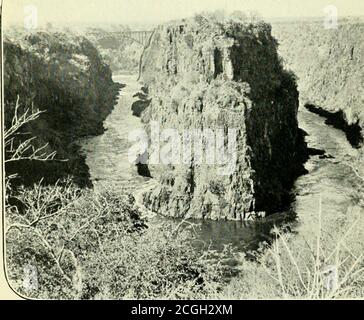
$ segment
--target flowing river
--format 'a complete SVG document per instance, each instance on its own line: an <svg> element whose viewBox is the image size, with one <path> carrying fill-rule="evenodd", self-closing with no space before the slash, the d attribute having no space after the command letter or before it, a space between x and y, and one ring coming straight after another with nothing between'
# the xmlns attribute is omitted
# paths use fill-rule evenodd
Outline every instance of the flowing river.
<svg viewBox="0 0 364 320"><path fill-rule="evenodd" d="M305 166L309 173L298 178L294 187L295 200L288 212L278 213L258 222L206 221L194 221L200 227L196 229L196 241L206 244L212 244L213 248L221 249L225 244L230 244L244 251L255 248L258 243L269 238L271 228L275 224L290 223L297 221L296 217L304 218L309 215L317 215L319 203L321 197L323 214L328 215L338 211L345 213L352 204L350 196L352 190L351 179L353 174L343 161L348 156L356 156L358 151L350 145L343 132L325 124L325 119L306 110L300 110L299 115L299 125L307 134L308 147L326 151L325 155L314 155L306 162ZM133 95L140 91L141 85L137 82L135 74L114 76L114 81L127 85L120 92L119 100L113 111L104 122L105 132L99 136L87 138L81 141L81 147L86 156L86 160L95 189L110 188L131 192L140 204L141 193L145 190L153 187L153 179L139 176L135 165L128 161L128 152L130 145L127 137L132 130L143 128L139 117L132 116L131 107L132 103L138 99ZM173 224L172 219L155 216L151 222L169 221Z"/></svg>

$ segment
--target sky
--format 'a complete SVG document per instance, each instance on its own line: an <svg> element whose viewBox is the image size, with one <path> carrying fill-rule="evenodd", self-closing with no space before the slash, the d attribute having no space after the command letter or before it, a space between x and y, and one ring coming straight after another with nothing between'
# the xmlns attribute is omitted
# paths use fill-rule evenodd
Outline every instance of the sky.
<svg viewBox="0 0 364 320"><path fill-rule="evenodd" d="M364 15L364 0L359 0L3 0L3 12L5 25L14 24L23 24L24 18L30 12L23 9L29 4L36 8L38 25L44 25L48 22L57 25L64 25L76 23L86 24L99 23L110 23L121 24L151 22L157 23L180 18L188 17L202 11L211 11L223 9L227 12L238 10L259 12L261 16L268 18L273 17L318 17L323 16L325 7L332 4L337 7L339 16L351 16Z"/></svg>

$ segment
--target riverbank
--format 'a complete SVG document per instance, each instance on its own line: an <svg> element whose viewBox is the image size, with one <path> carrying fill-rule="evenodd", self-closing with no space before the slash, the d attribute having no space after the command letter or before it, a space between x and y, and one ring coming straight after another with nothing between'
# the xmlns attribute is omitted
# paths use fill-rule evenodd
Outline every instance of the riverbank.
<svg viewBox="0 0 364 320"><path fill-rule="evenodd" d="M173 219L159 215L145 207L143 200L144 193L154 189L157 184L157 180L140 176L135 165L129 161L128 156L129 149L133 142L128 141L129 132L143 128L143 124L140 118L132 114L132 108L139 99L141 85L137 80L137 75L114 75L114 81L122 83L126 86L120 91L117 104L112 112L106 119L104 123L105 131L102 135L86 138L79 141L83 155L89 168L90 176L95 191L112 190L122 193L129 193L133 195L139 208L149 219L149 225L153 226L166 223L172 225L179 225L184 219ZM244 221L223 221L201 220L190 220L195 226L194 237L189 240L198 250L209 246L221 252L225 246L232 246L236 251L245 252L256 249L261 241L271 241L270 231L275 224L280 225L291 223L295 220L295 214L291 209L276 214L266 219L254 222Z"/></svg>
<svg viewBox="0 0 364 320"><path fill-rule="evenodd" d="M297 214L297 224L291 226L288 233L279 228L273 231L277 238L271 246L262 246L264 250L256 252L256 263L252 263L241 257L239 264L240 275L232 279L222 291L207 297L214 299L282 299L363 298L364 277L363 270L364 265L362 253L364 249L363 239L364 235L364 211L362 199L363 195L356 197L354 190L358 183L363 185L364 181L360 181L349 164L357 161L361 151L352 147L343 132L325 124L325 119L302 108L299 113L299 126L307 132L306 140L309 148L323 151L312 155L305 165L308 173L297 180L295 184L296 199L292 207Z"/></svg>
<svg viewBox="0 0 364 320"><path fill-rule="evenodd" d="M358 146L363 143L364 114L363 110L364 84L362 60L363 61L364 44L362 40L362 35L364 31L364 25L362 19L348 18L341 17L337 28L324 28L322 21L306 21L272 22L272 33L279 43L279 53L284 59L286 67L293 71L297 76L298 87L300 94L300 100L302 107L306 104L316 107L317 111L325 112L333 123L347 129L353 139L353 143Z"/></svg>
<svg viewBox="0 0 364 320"><path fill-rule="evenodd" d="M298 231L304 221L311 221L315 226L321 194L324 212L324 219L335 218L339 212L346 213L350 207L355 205L355 199L351 198L355 177L350 167L345 165L345 161L351 158L356 159L359 155L359 151L351 146L343 132L325 124L325 118L321 117L302 108L298 114L299 126L307 133L305 138L310 149L316 151L316 155L312 155L305 165L308 173L298 178L293 189L293 201L290 208L287 212L280 212L269 218L254 222L204 221L192 220L196 225L195 240L203 245L210 244L214 249L222 250L225 245L231 245L239 252L245 252L256 249L262 241L269 241L273 238L270 233L274 225L283 226L288 225L290 229L296 230L295 225L299 222ZM132 115L131 107L138 98L134 95L140 91L140 85L136 80L136 76L114 76L115 81L121 81L127 85L121 92L118 103L111 115L105 121L106 132L100 136L87 139L83 148L95 187L107 188L111 186L119 190L129 190L140 202L143 191L154 188L154 180L139 176L135 166L128 162L127 155L129 145L127 139L128 133L133 130L142 128L142 124L139 118ZM178 223L182 220L167 219L156 215L156 223L168 220L174 223Z"/></svg>
<svg viewBox="0 0 364 320"><path fill-rule="evenodd" d="M83 187L91 187L86 165L74 141L81 137L100 134L104 131L103 122L110 113L115 105L118 92L122 86L112 81L112 74L110 69L104 62L100 54L90 41L85 38L71 33L41 32L30 34L7 31L4 42L4 122L6 131L13 125L14 117L21 119L26 112L31 113L42 111L36 119L24 124L13 138L13 143L4 151L7 159L12 156L13 148L19 145L27 139L31 137L34 150L44 147L43 151L47 154L56 153L53 161L41 162L28 160L6 163L6 169L7 176L17 173L18 177L12 180L13 186L20 185L30 186L41 180L45 183L53 184L59 179L71 175L76 183ZM29 148L24 151L23 157L32 156Z"/></svg>

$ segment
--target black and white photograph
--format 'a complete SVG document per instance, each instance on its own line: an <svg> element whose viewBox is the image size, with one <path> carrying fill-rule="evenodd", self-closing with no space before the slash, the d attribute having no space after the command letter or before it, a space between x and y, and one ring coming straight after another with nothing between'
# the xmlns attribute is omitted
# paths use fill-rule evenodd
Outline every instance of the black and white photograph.
<svg viewBox="0 0 364 320"><path fill-rule="evenodd" d="M2 201L0 299L53 300L203 301L290 300L363 300L364 290L364 1L357 0L2 0L1 9L1 126ZM232 314L232 305L214 303L204 308L188 305L177 307L176 314ZM137 306L127 311L132 315L151 314L168 319L168 309Z"/></svg>

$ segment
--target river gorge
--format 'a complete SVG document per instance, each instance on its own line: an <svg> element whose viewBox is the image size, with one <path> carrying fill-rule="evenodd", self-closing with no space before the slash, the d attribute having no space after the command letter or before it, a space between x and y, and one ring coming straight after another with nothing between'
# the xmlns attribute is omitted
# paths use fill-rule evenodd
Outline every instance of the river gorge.
<svg viewBox="0 0 364 320"><path fill-rule="evenodd" d="M279 212L256 222L193 220L196 225L196 238L192 240L198 244L208 245L212 244L214 248L221 249L226 245L230 244L241 251L256 249L261 241L271 241L271 232L273 225L280 225L287 224L293 228L297 227L300 221L310 216L315 218L319 209L320 197L322 197L322 206L324 218L328 219L335 216L338 211L345 214L355 203L351 198L354 174L344 161L348 157L357 157L359 151L348 142L344 132L326 124L324 118L301 107L298 114L299 126L307 134L305 138L311 154L305 165L307 173L298 178L292 190L293 198L288 210L284 212ZM106 131L100 136L86 138L79 142L86 157L86 162L90 170L91 179L96 190L113 187L123 192L129 192L140 200L142 193L155 187L154 179L139 176L135 164L128 161L128 153L132 143L127 140L130 131L143 128L140 118L132 115L132 104L139 99L136 95L143 85L137 81L137 75L114 75L112 80L126 86L120 90L118 102L111 114L105 119L104 126ZM180 219L175 220L154 214L150 218L150 223L170 222L176 224Z"/></svg>
<svg viewBox="0 0 364 320"><path fill-rule="evenodd" d="M5 228L7 276L14 290L24 296L41 299L210 299L342 298L362 296L364 285L363 239L364 235L363 114L362 32L364 24L356 19L346 19L338 29L322 30L321 21L309 20L266 22L257 17L237 12L229 14L205 13L161 24L145 31L132 30L128 26L86 27L28 32L14 26L4 37L4 106ZM29 271L36 281L29 281Z"/></svg>

